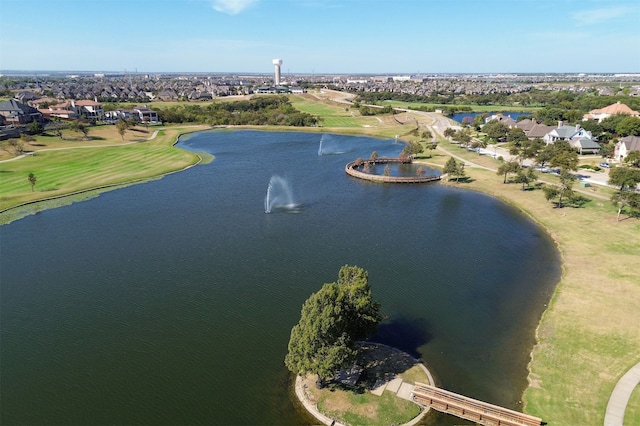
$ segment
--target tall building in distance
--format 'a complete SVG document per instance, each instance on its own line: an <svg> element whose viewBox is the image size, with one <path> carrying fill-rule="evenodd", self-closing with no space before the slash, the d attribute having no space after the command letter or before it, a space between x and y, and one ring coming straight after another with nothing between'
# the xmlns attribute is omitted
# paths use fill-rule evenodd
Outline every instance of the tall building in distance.
<svg viewBox="0 0 640 426"><path fill-rule="evenodd" d="M274 85L276 86L280 85L281 73L281 66L283 61L280 59L273 59L272 62L275 68L275 72Z"/></svg>

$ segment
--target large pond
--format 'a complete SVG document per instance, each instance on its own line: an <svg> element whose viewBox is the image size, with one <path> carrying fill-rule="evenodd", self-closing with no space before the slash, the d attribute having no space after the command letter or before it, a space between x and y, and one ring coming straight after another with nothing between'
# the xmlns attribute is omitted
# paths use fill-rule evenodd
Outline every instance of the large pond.
<svg viewBox="0 0 640 426"><path fill-rule="evenodd" d="M181 141L183 148L213 153L215 161L155 181L105 193L88 201L41 212L1 227L1 417L4 424L301 424L313 422L291 395L292 378L283 365L291 327L298 321L303 301L326 282L334 281L342 264L356 264L368 270L371 286L387 317L375 339L402 348L425 360L442 387L494 403L519 409L535 327L559 276L560 260L552 240L530 220L506 204L479 193L433 184L409 185L375 184L346 176L344 164L375 151L381 156L397 155L402 148L391 140L318 134L214 131L190 135ZM265 198L271 181L274 198L287 200L265 213ZM460 424L460 420L437 415L426 422Z"/></svg>
<svg viewBox="0 0 640 426"><path fill-rule="evenodd" d="M462 124L464 119L466 118L472 122L476 116L481 115L487 114L488 117L497 113L494 112L465 112L461 113L452 114L451 119ZM499 112L506 117L509 117L516 121L517 121L518 117L523 116L531 116L531 113L521 112L508 111L506 112Z"/></svg>

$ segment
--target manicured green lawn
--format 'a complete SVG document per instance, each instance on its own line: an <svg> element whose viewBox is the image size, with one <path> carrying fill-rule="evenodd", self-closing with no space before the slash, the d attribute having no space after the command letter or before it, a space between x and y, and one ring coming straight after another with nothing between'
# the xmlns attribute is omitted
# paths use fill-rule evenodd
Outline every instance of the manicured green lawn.
<svg viewBox="0 0 640 426"><path fill-rule="evenodd" d="M197 162L199 157L195 154L172 146L180 130L176 129L166 129L154 140L137 142L119 146L107 146L99 135L100 129L94 128L96 141L61 141L57 138L51 138L50 143L45 136L38 139L38 145L45 145L31 155L17 160L0 162L0 210L36 200L58 196L107 185L119 184L154 177L165 173L182 169ZM28 177L31 172L36 176L36 183L32 189ZM123 142L116 139L113 143ZM61 145L67 146L61 149Z"/></svg>
<svg viewBox="0 0 640 426"><path fill-rule="evenodd" d="M420 413L420 408L415 404L409 401L398 398L394 392L386 391L380 396L376 396L369 393L359 393L337 390L333 392L340 394L332 395L327 397L333 400L340 399L345 409L335 409L328 406L326 397L318 400L318 409L330 418L337 418L351 425L379 425L400 424L408 422Z"/></svg>
<svg viewBox="0 0 640 426"><path fill-rule="evenodd" d="M625 418L624 424L629 425L640 425L640 386L636 386L636 387L631 396L625 412Z"/></svg>
<svg viewBox="0 0 640 426"><path fill-rule="evenodd" d="M322 118L321 125L324 127L339 127L346 128L361 127L368 124L373 125L375 120L370 117L362 117L356 109L349 108L347 105L341 105L333 103L320 102L309 97L296 96L292 96L291 99L293 106L299 110Z"/></svg>

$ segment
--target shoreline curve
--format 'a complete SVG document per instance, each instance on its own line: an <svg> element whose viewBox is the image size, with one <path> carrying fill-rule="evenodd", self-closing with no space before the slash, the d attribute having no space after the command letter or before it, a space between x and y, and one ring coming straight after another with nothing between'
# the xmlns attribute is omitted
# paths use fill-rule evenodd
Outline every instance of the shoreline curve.
<svg viewBox="0 0 640 426"><path fill-rule="evenodd" d="M299 402L307 411L311 415L322 424L329 426L347 426L336 419L328 417L320 412L316 404L313 403L307 396L302 377L297 374L294 384L295 394ZM385 344L374 342L365 342L369 345L373 345L388 348L400 353L404 356L411 358L426 374L430 385L435 386L435 381L432 374L423 363L409 354L396 348ZM414 426L422 420L430 410L428 407L421 410L418 415L408 422L399 426Z"/></svg>

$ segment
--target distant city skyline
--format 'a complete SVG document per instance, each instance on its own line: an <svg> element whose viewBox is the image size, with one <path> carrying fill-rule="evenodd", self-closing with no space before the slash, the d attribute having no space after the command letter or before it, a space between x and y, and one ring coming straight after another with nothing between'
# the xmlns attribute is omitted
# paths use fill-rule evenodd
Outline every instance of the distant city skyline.
<svg viewBox="0 0 640 426"><path fill-rule="evenodd" d="M157 73L274 73L273 58L282 58L282 74L422 74L447 73L640 73L640 3L634 0L448 0L154 0L126 1L36 0L0 0L0 70L87 71Z"/></svg>

